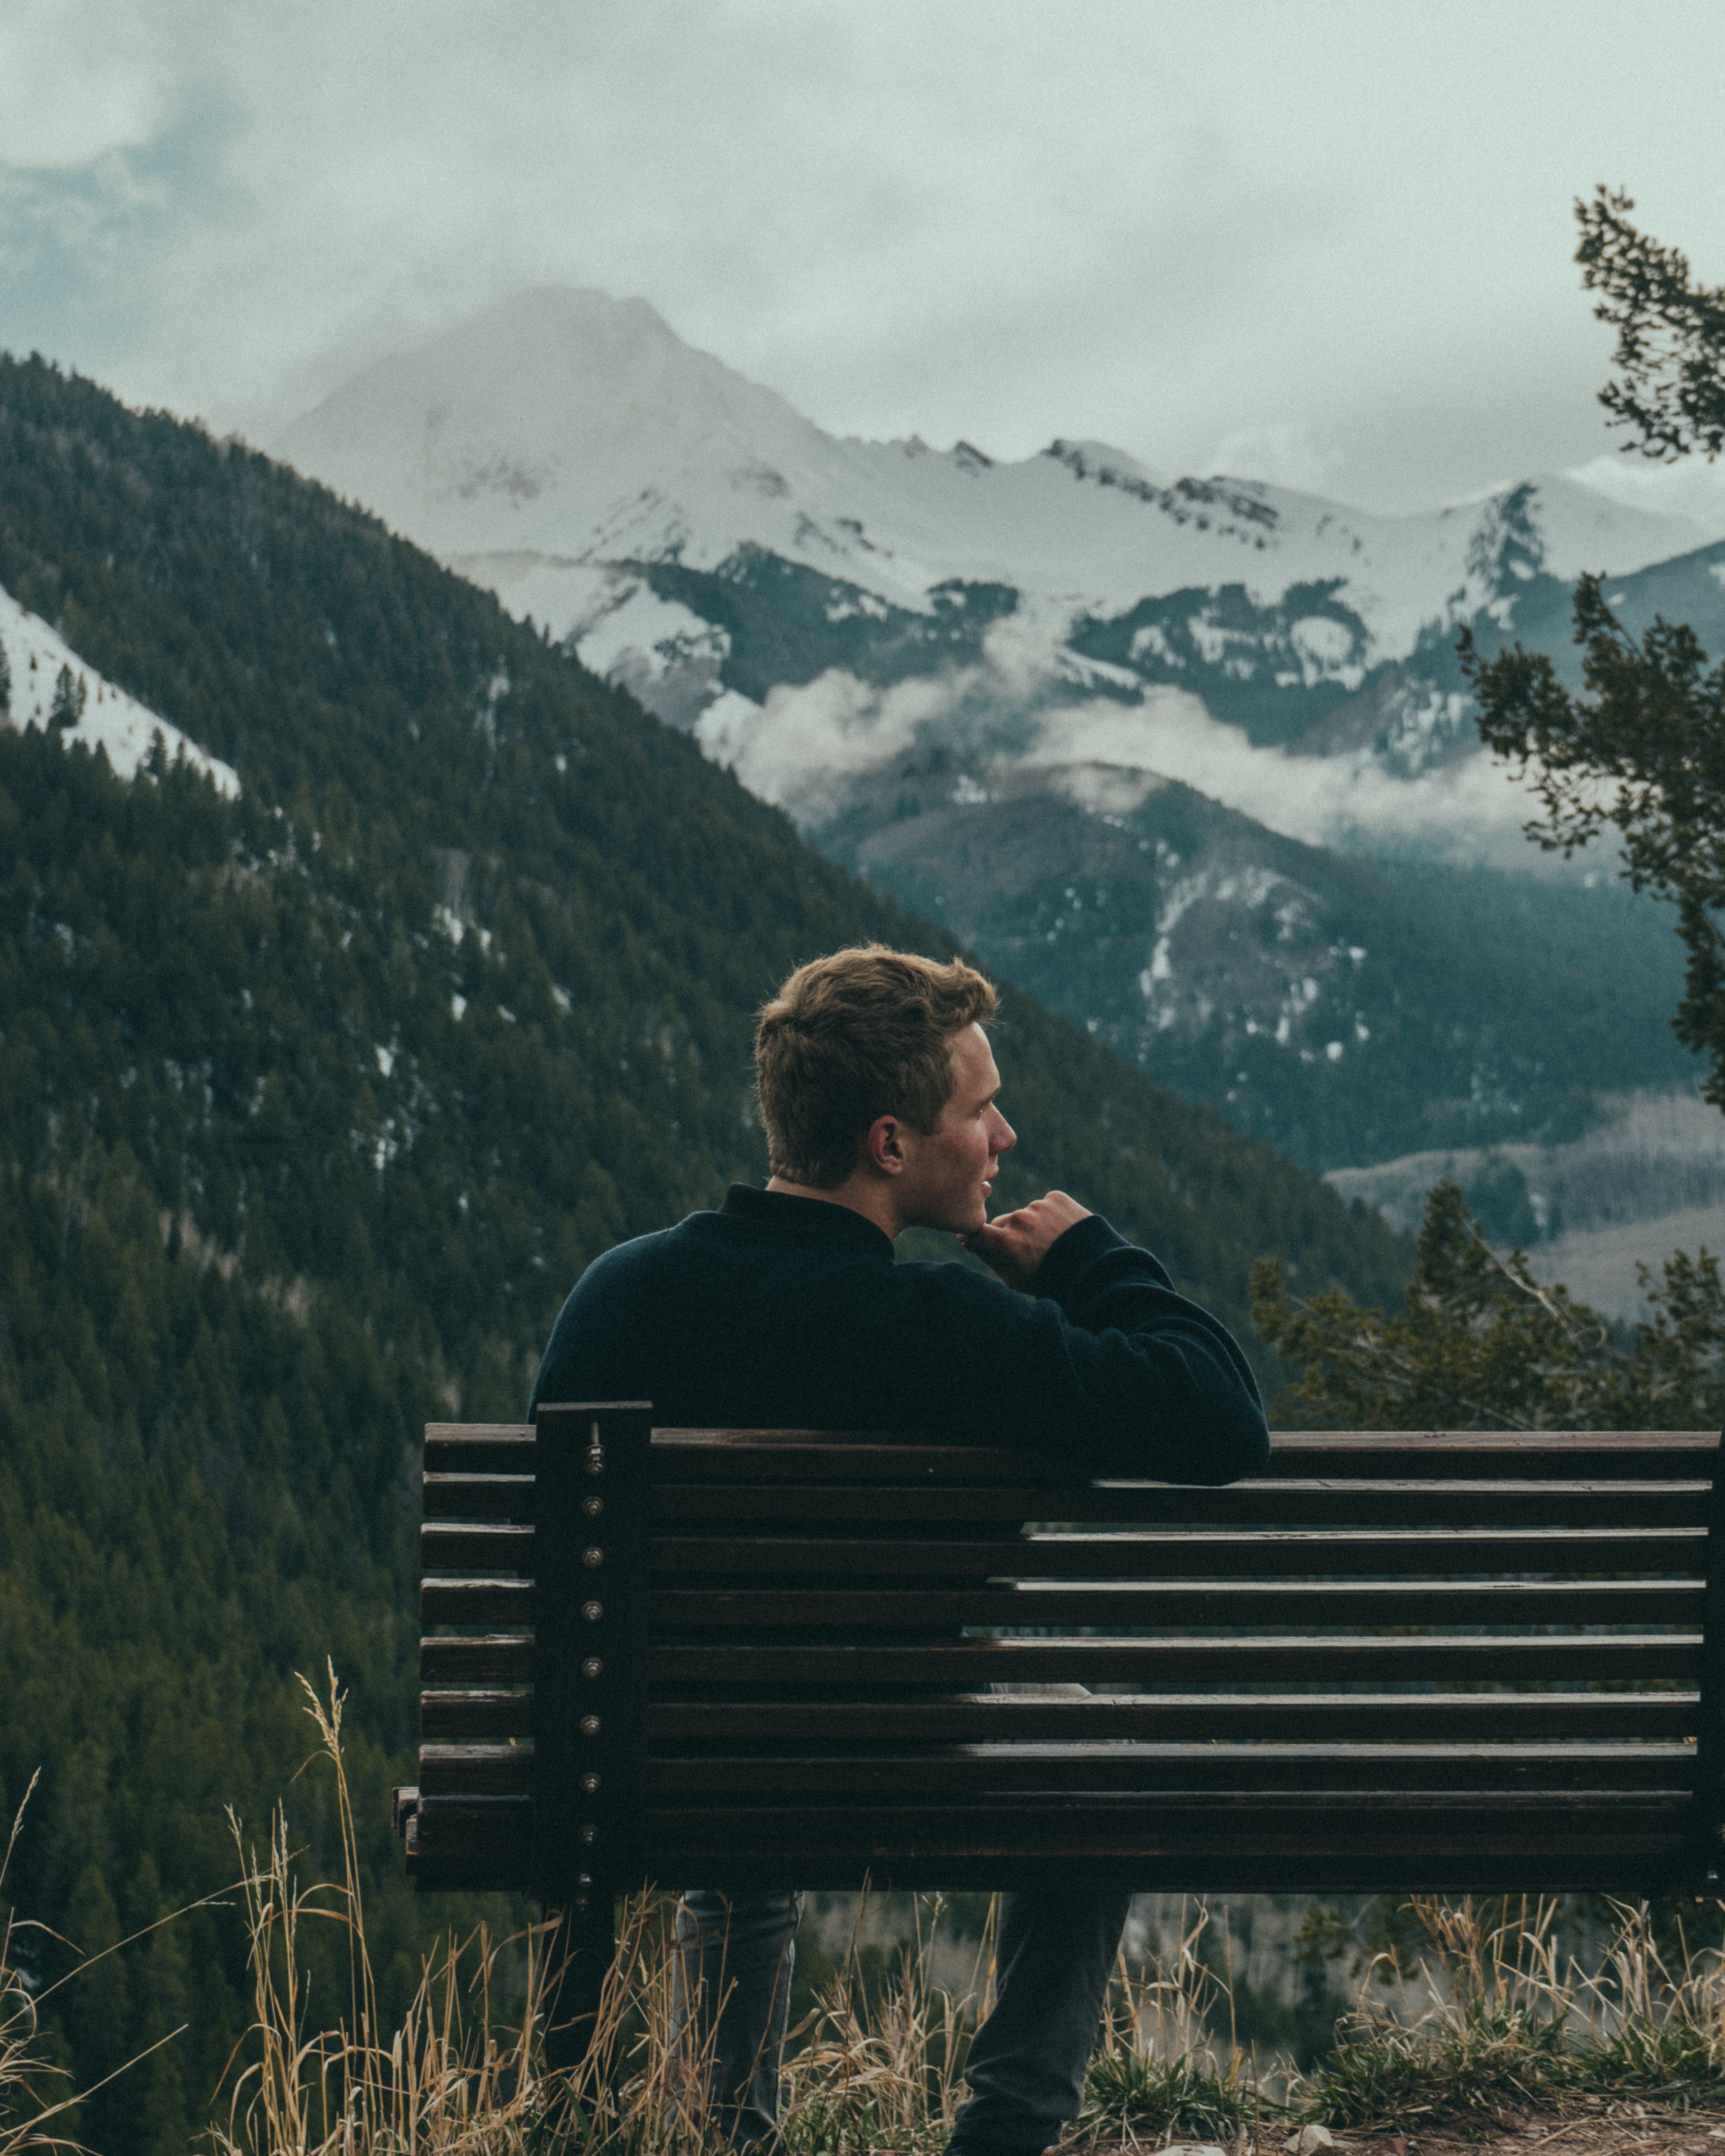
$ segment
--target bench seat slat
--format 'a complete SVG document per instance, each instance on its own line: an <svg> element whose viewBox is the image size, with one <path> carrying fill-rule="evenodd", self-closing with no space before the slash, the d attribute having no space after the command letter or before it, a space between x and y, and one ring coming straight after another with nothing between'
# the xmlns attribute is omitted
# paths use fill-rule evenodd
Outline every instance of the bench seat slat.
<svg viewBox="0 0 1725 2156"><path fill-rule="evenodd" d="M649 1518L685 1527L738 1520L757 1530L767 1521L865 1522L893 1527L1065 1518L1161 1527L1178 1524L1212 1527L1420 1528L1609 1527L1705 1527L1709 1486L1686 1481L1667 1482L1390 1483L1299 1481L1231 1485L1219 1489L1102 1484L1082 1491L1081 1505L1026 1504L1024 1491L988 1487L942 1489L896 1486L715 1485L655 1487L649 1493Z"/></svg>
<svg viewBox="0 0 1725 2156"><path fill-rule="evenodd" d="M418 1789L422 1799L449 1794L531 1796L534 1756L531 1744L421 1743L418 1753Z"/></svg>
<svg viewBox="0 0 1725 2156"><path fill-rule="evenodd" d="M1309 1794L1215 1791L1147 1804L1133 1796L1024 1795L1010 1804L950 1799L937 1804L871 1800L853 1806L832 1804L649 1806L643 1814L644 1842L655 1856L685 1840L718 1853L728 1845L790 1852L803 1850L884 1855L894 1849L982 1849L1026 1855L1118 1851L1124 1857L1178 1849L1197 1853L1229 1845L1292 1853L1391 1847L1498 1852L1644 1837L1655 1840L1681 1829L1691 1801L1686 1796L1543 1792L1520 1797L1464 1791L1458 1796L1368 1789L1351 1792L1345 1808Z"/></svg>
<svg viewBox="0 0 1725 2156"><path fill-rule="evenodd" d="M1579 1464L1594 1479L1690 1477L1710 1466L1717 1432L1272 1433L1271 1462L1260 1481L1317 1476L1340 1478L1574 1479ZM655 1430L650 1450L652 1479L663 1485L742 1481L882 1481L907 1484L1088 1486L1089 1476L1055 1455L891 1438L865 1433L674 1431Z"/></svg>
<svg viewBox="0 0 1725 2156"><path fill-rule="evenodd" d="M862 1750L897 1743L1087 1738L1466 1741L1506 1738L1674 1739L1695 1734L1699 1702L1697 1692L1441 1693L1423 1690L1397 1694L1153 1696L1125 1694L1067 1699L985 1693L896 1702L654 1702L644 1718L648 1746L658 1754L699 1744Z"/></svg>
<svg viewBox="0 0 1725 2156"><path fill-rule="evenodd" d="M517 1691L446 1691L427 1688L421 1691L419 1732L423 1741L499 1741L511 1737L525 1738L532 1734L534 1702L531 1692Z"/></svg>
<svg viewBox="0 0 1725 2156"><path fill-rule="evenodd" d="M731 1535L655 1537L648 1547L653 1572L675 1578L705 1576L914 1578L930 1575L1091 1580L1495 1573L1701 1573L1705 1562L1706 1535L1699 1527L1653 1529L1640 1533L1596 1527L1450 1532L1286 1532L1260 1534L1208 1532L1036 1533L976 1543Z"/></svg>
<svg viewBox="0 0 1725 2156"><path fill-rule="evenodd" d="M422 1571L438 1573L469 1570L531 1574L534 1568L535 1537L531 1527L504 1524L470 1526L429 1522L421 1527L419 1545Z"/></svg>
<svg viewBox="0 0 1725 2156"><path fill-rule="evenodd" d="M533 1425L471 1424L433 1424L426 1426L423 1460L424 1472L532 1474L536 1459L536 1435Z"/></svg>
<svg viewBox="0 0 1725 2156"><path fill-rule="evenodd" d="M1685 1743L1527 1745L1137 1744L1101 1743L933 1748L909 1754L775 1755L762 1751L731 1757L660 1758L649 1752L643 1767L642 1790L651 1798L699 1796L774 1804L798 1791L819 1802L841 1782L850 1791L877 1793L887 1801L943 1794L982 1797L1009 1791L1131 1791L1153 1803L1167 1793L1248 1790L1349 1792L1372 1790L1461 1792L1654 1791L1686 1795L1694 1785L1695 1747ZM421 1788L427 1787L425 1753L421 1750Z"/></svg>
<svg viewBox="0 0 1725 2156"><path fill-rule="evenodd" d="M496 1635L480 1638L424 1638L421 1642L420 1667L422 1681L432 1685L526 1685L532 1682L533 1638L519 1635Z"/></svg>
<svg viewBox="0 0 1725 2156"><path fill-rule="evenodd" d="M536 1481L532 1476L465 1473L425 1475L422 1486L422 1517L427 1521L484 1521L532 1523Z"/></svg>
<svg viewBox="0 0 1725 2156"><path fill-rule="evenodd" d="M1538 1820L1521 1831L1473 1840L1436 1834L1423 1838L1392 1819L1381 1835L1324 1843L1312 1836L1271 1836L1259 1825L1237 1839L1211 1831L1204 1839L1176 1816L1157 1848L1142 1847L1127 1837L1073 1834L1053 1844L1013 1835L907 1839L904 1822L885 1817L875 1835L856 1834L832 1845L801 1840L726 1841L649 1817L644 1823L655 1873L670 1880L701 1879L732 1889L797 1881L811 1890L988 1890L1029 1871L1050 1886L1118 1887L1124 1878L1137 1891L1301 1892L1603 1892L1642 1896L1692 1891L1695 1863L1681 1815L1656 1815L1558 1834ZM520 1891L528 1887L533 1847L531 1825L426 1829L417 1816L408 1822L409 1868L423 1890Z"/></svg>
<svg viewBox="0 0 1725 2156"><path fill-rule="evenodd" d="M1240 1744L1140 1745L1105 1743L962 1749L947 1747L898 1756L777 1755L762 1751L738 1757L657 1758L649 1752L643 1769L643 1789L651 1798L701 1797L777 1804L793 1792L829 1799L838 1774L851 1791L878 1793L890 1802L943 1793L978 1799L1009 1791L1125 1791L1156 1803L1166 1794L1209 1791L1657 1791L1686 1795L1694 1778L1695 1748L1686 1744L1527 1746ZM418 1755L420 1797L531 1794L534 1755L531 1744L422 1743Z"/></svg>
<svg viewBox="0 0 1725 2156"><path fill-rule="evenodd" d="M1107 1588L1049 1586L942 1591L661 1589L650 1599L649 1623L666 1631L726 1627L831 1629L854 1636L873 1630L951 1626L1228 1627L1242 1630L1285 1625L1314 1631L1336 1627L1404 1625L1680 1625L1700 1629L1704 1589L1691 1581L1434 1584L1248 1581L1232 1584L1224 1599L1208 1588L1157 1583Z"/></svg>
<svg viewBox="0 0 1725 2156"><path fill-rule="evenodd" d="M424 1624L478 1626L491 1629L512 1629L531 1625L533 1612L533 1585L530 1579L426 1578L422 1581L419 1613Z"/></svg>
<svg viewBox="0 0 1725 2156"><path fill-rule="evenodd" d="M762 1685L809 1685L853 1697L883 1683L973 1686L993 1681L1139 1681L1151 1685L1258 1685L1281 1681L1300 1684L1349 1682L1548 1683L1667 1679L1694 1686L1699 1680L1701 1641L1696 1635L1590 1635L1541 1638L1408 1638L1345 1640L1284 1637L1206 1640L976 1640L953 1645L657 1645L648 1650L649 1681L655 1691L691 1683L739 1691ZM464 1642L428 1642L427 1647L459 1648Z"/></svg>

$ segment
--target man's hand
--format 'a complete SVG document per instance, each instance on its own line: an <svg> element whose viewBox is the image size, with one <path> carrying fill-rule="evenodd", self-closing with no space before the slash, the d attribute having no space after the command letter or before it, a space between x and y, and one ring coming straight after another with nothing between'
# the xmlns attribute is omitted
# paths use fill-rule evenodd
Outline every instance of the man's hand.
<svg viewBox="0 0 1725 2156"><path fill-rule="evenodd" d="M1091 1215L1088 1210L1064 1192L1054 1191L1014 1212L1004 1214L963 1240L965 1246L983 1260L1009 1286L1028 1291L1050 1247L1065 1230Z"/></svg>

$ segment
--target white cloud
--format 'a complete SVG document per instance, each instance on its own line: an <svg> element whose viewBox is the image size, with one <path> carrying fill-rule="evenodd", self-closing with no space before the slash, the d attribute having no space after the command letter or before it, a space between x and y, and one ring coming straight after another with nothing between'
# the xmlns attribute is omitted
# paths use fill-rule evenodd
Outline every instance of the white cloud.
<svg viewBox="0 0 1725 2156"><path fill-rule="evenodd" d="M819 825L840 807L850 782L885 767L912 745L920 731L943 720L974 675L916 679L880 690L844 670L832 669L804 686L771 689L763 707L730 691L708 707L695 731L705 753L732 767L748 790L785 808L803 825Z"/></svg>
<svg viewBox="0 0 1725 2156"><path fill-rule="evenodd" d="M1707 463L1692 456L1672 464L1662 464L1607 449L1572 471L1568 475L1624 505L1662 514L1691 517L1709 534L1725 530L1725 465Z"/></svg>
<svg viewBox="0 0 1725 2156"><path fill-rule="evenodd" d="M10 0L0 16L0 167L67 172L143 146L167 123L174 105L173 84L194 46L188 41L203 10L193 4L181 8L180 34L172 34L162 7L148 0Z"/></svg>
<svg viewBox="0 0 1725 2156"><path fill-rule="evenodd" d="M1204 473L1250 478L1301 491L1321 494L1334 491L1331 483L1337 460L1334 453L1319 446L1310 424L1303 420L1279 422L1236 428L1223 436L1203 468Z"/></svg>
<svg viewBox="0 0 1725 2156"><path fill-rule="evenodd" d="M884 769L920 742L939 742L963 752L985 785L990 762L1048 771L1055 790L1096 806L1102 780L1075 776L1073 767L1106 767L1121 800L1142 798L1153 778L1176 779L1281 834L1312 844L1414 843L1466 859L1525 867L1538 865L1522 833L1533 805L1526 791L1482 751L1408 778L1391 774L1368 752L1307 757L1252 744L1243 731L1214 720L1198 697L1174 687L1152 688L1138 701L1063 701L1055 676L1048 622L1008 618L988 633L981 664L880 689L839 668L804 685L773 688L763 706L730 692L707 709L696 731L705 752L732 768L750 791L785 808L803 826L817 828L840 809L854 782ZM1001 736L1014 729L1026 737L1023 747L1002 749Z"/></svg>
<svg viewBox="0 0 1725 2156"><path fill-rule="evenodd" d="M1530 865L1522 829L1533 806L1525 791L1483 752L1407 779L1391 775L1366 752L1352 757L1297 757L1275 747L1255 747L1242 731L1213 719L1199 699L1177 688L1158 688L1136 706L1101 701L1050 714L1039 742L1023 761L1032 765L1065 765L1080 760L1147 770L1176 779L1284 834L1313 844L1389 839L1423 840L1461 855Z"/></svg>

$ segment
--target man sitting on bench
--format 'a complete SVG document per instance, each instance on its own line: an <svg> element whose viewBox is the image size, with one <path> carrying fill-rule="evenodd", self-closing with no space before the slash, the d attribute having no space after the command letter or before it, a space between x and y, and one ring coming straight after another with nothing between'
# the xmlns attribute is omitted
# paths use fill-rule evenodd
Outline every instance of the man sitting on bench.
<svg viewBox="0 0 1725 2156"><path fill-rule="evenodd" d="M1244 1354L1218 1321L1175 1291L1162 1264L1060 1191L988 1223L986 1209L998 1159L1016 1140L995 1098L1000 1082L985 1030L996 993L973 968L875 947L845 950L799 968L762 1012L757 1039L757 1091L773 1174L764 1191L734 1184L720 1209L614 1248L588 1267L562 1311L539 1370L532 1406L542 1400L649 1399L660 1425L893 1430L1051 1451L1091 1472L1216 1485L1261 1470L1270 1455L1264 1409ZM1008 1893L1000 1907L996 2005L975 2035L950 2156L1027 2156L1046 2147L1077 2110L1130 1898L1121 1891ZM685 1891L676 1917L685 2026L697 2044L711 2038L718 2103L739 2147L773 2143L798 1892L776 1891ZM912 1226L956 1234L997 1278L955 1263L895 1263L894 1238Z"/></svg>

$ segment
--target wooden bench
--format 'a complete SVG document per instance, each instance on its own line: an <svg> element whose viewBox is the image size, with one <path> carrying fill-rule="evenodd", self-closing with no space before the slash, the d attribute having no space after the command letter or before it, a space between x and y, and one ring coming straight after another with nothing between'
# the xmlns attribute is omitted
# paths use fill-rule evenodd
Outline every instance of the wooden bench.
<svg viewBox="0 0 1725 2156"><path fill-rule="evenodd" d="M1714 1433L1277 1433L1266 1476L1219 1489L1076 1477L1045 1455L851 1434L652 1430L647 1405L547 1405L533 1427L429 1425L425 1438L420 1779L395 1804L418 1887L521 1889L566 1912L575 2017L591 2013L617 1894L641 1886L994 1888L1064 1881L1198 1891L1608 1891L1640 1897L1718 1892L1725 1798L1725 1498ZM1087 1685L1091 1696L1014 1695L1009 1686Z"/></svg>

